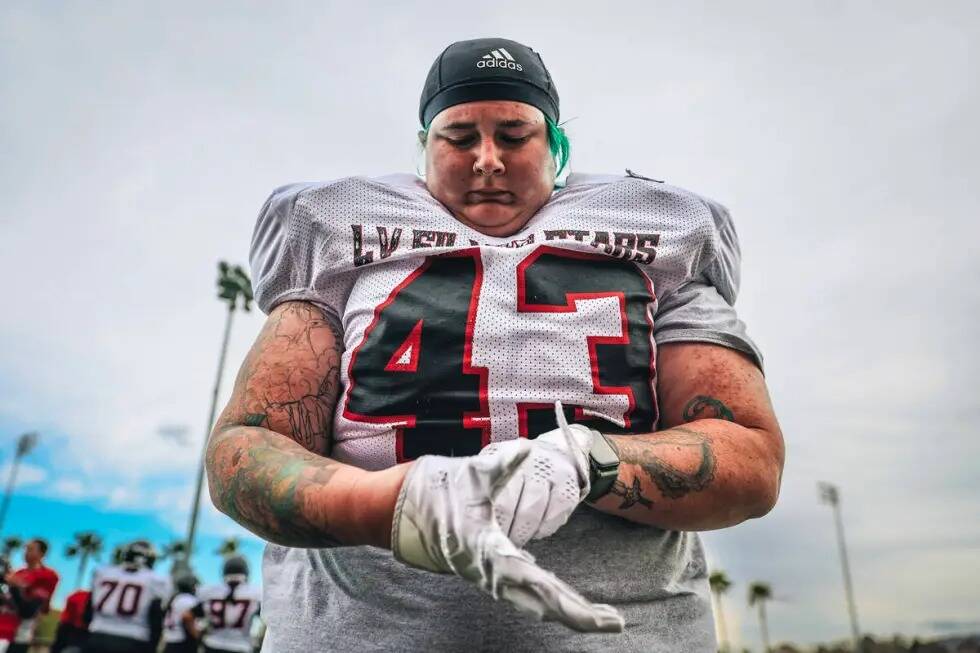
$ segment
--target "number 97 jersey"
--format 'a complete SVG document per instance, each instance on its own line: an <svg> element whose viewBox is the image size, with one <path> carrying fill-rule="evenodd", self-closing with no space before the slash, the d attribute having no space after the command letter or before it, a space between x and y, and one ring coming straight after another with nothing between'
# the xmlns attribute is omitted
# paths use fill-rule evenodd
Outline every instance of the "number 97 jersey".
<svg viewBox="0 0 980 653"><path fill-rule="evenodd" d="M233 592L229 585L225 584L207 586L198 591L199 604L207 621L207 628L202 641L206 648L211 650L247 653L252 652L251 627L253 619L259 612L261 593L259 589L246 583L236 585Z"/></svg>
<svg viewBox="0 0 980 653"><path fill-rule="evenodd" d="M492 441L534 436L555 427L552 405L561 399L571 420L588 423L605 432L651 432L657 424L656 344L674 339L716 341L729 336L729 345L757 354L732 308L737 288L738 247L731 221L722 207L682 190L638 178L574 175L519 232L504 239L484 235L457 221L415 177L351 178L323 184L295 185L278 190L265 205L254 234L251 259L257 302L266 313L283 300L314 302L343 331L342 391L334 416L332 458L377 470L427 454L474 455ZM297 404L295 433L303 433L304 406Z"/></svg>

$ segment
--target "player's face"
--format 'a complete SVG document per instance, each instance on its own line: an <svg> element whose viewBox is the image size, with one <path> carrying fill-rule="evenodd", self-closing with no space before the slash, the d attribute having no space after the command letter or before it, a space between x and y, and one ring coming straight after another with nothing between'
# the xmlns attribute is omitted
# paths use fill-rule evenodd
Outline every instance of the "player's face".
<svg viewBox="0 0 980 653"><path fill-rule="evenodd" d="M482 233L493 236L506 236L516 233L550 198L554 186L555 164L549 148L546 120L540 110L524 103L508 101L480 101L453 106L438 114L431 123L426 143L426 184L431 194L444 205L458 220Z"/></svg>
<svg viewBox="0 0 980 653"><path fill-rule="evenodd" d="M27 543L24 550L24 554L25 562L29 565L39 563L43 558L43 554L40 545L36 542L32 541Z"/></svg>

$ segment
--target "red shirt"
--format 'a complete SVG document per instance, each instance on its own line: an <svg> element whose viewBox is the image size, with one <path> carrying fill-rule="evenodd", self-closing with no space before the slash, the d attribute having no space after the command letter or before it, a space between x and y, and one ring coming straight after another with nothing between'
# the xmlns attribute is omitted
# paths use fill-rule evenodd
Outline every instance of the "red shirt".
<svg viewBox="0 0 980 653"><path fill-rule="evenodd" d="M60 616L60 622L82 630L87 630L87 624L84 620L84 614L87 602L91 592L87 590L77 590L66 598L65 607Z"/></svg>
<svg viewBox="0 0 980 653"><path fill-rule="evenodd" d="M42 603L40 612L45 612L49 609L50 603L59 579L58 575L53 570L42 565L35 568L23 568L13 573L13 584L19 586L22 597L30 602L40 599ZM13 605L6 602L0 609L0 640L12 641L20 624L21 619Z"/></svg>

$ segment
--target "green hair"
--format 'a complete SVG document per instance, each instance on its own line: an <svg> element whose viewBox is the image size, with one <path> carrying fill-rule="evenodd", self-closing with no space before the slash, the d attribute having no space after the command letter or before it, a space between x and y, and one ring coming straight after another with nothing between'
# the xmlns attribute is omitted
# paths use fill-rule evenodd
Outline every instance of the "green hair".
<svg viewBox="0 0 980 653"><path fill-rule="evenodd" d="M570 143L564 129L558 125L549 118L546 117L548 141L551 152L556 161L556 177L560 175L568 163L570 156Z"/></svg>

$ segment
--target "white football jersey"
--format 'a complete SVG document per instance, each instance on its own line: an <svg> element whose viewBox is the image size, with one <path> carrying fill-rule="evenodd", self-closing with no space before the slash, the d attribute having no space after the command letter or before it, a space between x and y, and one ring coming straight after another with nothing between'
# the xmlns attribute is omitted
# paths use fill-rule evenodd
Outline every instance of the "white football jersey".
<svg viewBox="0 0 980 653"><path fill-rule="evenodd" d="M738 247L733 225L725 208L687 191L636 177L574 175L519 232L506 238L487 237L456 220L414 176L398 175L380 179L348 178L321 184L296 184L275 191L262 210L253 238L251 260L257 302L266 313L283 300L314 302L342 329L345 347L341 369L342 392L335 413L331 457L369 469L380 469L427 454L474 455L490 442L535 435L554 428L553 402L561 399L571 420L588 423L604 432L652 432L657 425L656 342L701 340L734 347L761 359L732 308L738 285ZM317 406L314 396L293 411L298 435Z"/></svg>
<svg viewBox="0 0 980 653"><path fill-rule="evenodd" d="M199 602L197 597L192 594L186 593L180 593L173 598L166 612L164 620L163 640L167 643L177 643L185 641L186 637L186 633L182 621L184 613L193 609Z"/></svg>
<svg viewBox="0 0 980 653"><path fill-rule="evenodd" d="M165 602L171 594L170 580L146 568L130 571L116 564L97 569L94 574L91 600L93 609L93 618L88 630L143 641L149 641L149 610L151 602L156 599Z"/></svg>
<svg viewBox="0 0 980 653"><path fill-rule="evenodd" d="M231 651L248 653L253 649L250 635L252 620L260 609L261 589L246 583L236 586L233 593L227 584L212 585L200 589L198 593L199 599L208 623L208 627L203 639L204 646L223 651Z"/></svg>

